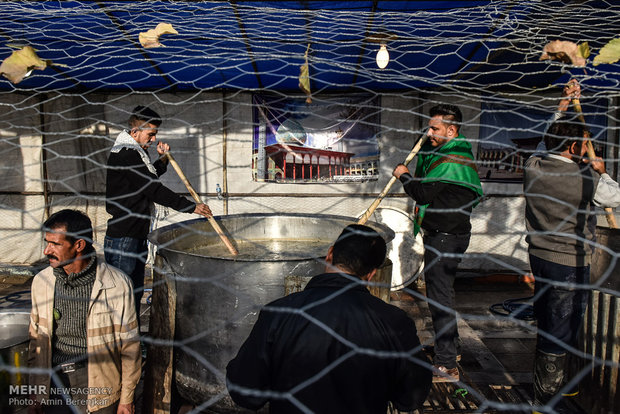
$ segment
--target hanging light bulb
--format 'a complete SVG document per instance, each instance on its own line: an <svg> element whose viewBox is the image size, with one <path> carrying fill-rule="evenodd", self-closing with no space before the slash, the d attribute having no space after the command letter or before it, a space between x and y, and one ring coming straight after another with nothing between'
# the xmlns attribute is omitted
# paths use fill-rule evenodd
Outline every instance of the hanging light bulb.
<svg viewBox="0 0 620 414"><path fill-rule="evenodd" d="M381 69L383 69L388 65L389 61L389 54L386 46L387 45L382 43L378 52L377 51L376 60L377 66Z"/></svg>

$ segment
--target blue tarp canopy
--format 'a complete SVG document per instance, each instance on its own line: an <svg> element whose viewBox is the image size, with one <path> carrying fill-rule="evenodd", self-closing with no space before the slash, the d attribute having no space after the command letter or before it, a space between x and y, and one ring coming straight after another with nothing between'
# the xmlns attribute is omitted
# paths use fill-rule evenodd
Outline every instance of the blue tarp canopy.
<svg viewBox="0 0 620 414"><path fill-rule="evenodd" d="M0 2L0 60L8 57L17 47L31 45L40 57L55 63L43 71L36 71L16 85L1 77L0 90L125 91L271 90L299 92L299 72L307 49L312 92L363 91L402 91L415 89L444 88L459 90L513 90L523 93L567 81L572 76L579 77L600 95L619 88L619 64L606 64L593 67L591 57L585 68L539 59L544 45L553 40L568 40L577 43L587 42L594 54L618 33L620 6L614 1L580 1L284 1L270 2L248 1L209 2L197 1L44 1ZM155 27L159 23L170 23L179 33L163 35L160 40L166 47L145 48L138 42L139 34ZM381 42L386 44L392 58L386 69L379 69L374 61Z"/></svg>

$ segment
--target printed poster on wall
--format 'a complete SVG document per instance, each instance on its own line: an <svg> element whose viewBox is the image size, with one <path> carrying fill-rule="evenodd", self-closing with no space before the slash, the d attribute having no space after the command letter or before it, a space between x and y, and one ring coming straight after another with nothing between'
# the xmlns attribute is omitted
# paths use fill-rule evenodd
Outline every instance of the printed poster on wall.
<svg viewBox="0 0 620 414"><path fill-rule="evenodd" d="M305 103L305 96L296 97L259 94L254 94L253 99L253 119L254 123L253 140L252 172L254 181L286 183L326 183L361 182L378 179L379 167L379 149L377 135L380 129L380 101L378 97L367 95L357 95L314 98L311 104Z"/></svg>

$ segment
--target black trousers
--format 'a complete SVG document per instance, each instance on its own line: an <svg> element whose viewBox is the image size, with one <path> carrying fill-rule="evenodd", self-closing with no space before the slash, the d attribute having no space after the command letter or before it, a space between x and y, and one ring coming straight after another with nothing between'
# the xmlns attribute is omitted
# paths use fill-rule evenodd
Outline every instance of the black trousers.
<svg viewBox="0 0 620 414"><path fill-rule="evenodd" d="M547 353L556 354L565 354L567 350L564 345L576 348L578 347L578 338L586 309L590 290L583 287L588 285L590 281L590 266L573 267L558 264L530 255L530 264L535 280L535 295L534 310L537 321L538 332L537 339L537 348ZM542 332L548 334L543 336Z"/></svg>
<svg viewBox="0 0 620 414"><path fill-rule="evenodd" d="M425 249L424 257L425 263L424 273L426 289L435 334L434 357L433 364L450 368L456 367L458 332L456 316L454 310L454 282L458 265L469 244L470 234L455 235L446 233L430 232L425 232L423 237Z"/></svg>

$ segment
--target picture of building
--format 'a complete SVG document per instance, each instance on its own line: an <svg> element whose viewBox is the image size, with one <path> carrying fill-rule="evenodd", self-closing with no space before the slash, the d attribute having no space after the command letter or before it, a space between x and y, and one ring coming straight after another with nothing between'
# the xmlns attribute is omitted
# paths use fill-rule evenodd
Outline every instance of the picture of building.
<svg viewBox="0 0 620 414"><path fill-rule="evenodd" d="M366 122L379 116L369 112L368 107L362 104L367 97L358 96L315 103L309 105L302 99L287 99L255 96L255 124L252 160L252 170L253 180L258 181L306 183L311 182L358 182L378 179L379 156L376 125L372 125Z"/></svg>

